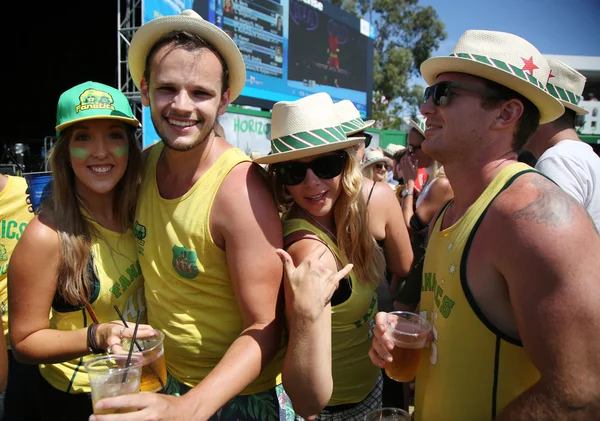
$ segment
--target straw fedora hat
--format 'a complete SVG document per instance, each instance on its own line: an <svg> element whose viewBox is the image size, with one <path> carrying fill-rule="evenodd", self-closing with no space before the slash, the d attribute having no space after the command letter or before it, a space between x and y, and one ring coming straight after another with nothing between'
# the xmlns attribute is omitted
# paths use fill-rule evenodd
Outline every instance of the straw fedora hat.
<svg viewBox="0 0 600 421"><path fill-rule="evenodd" d="M144 24L135 32L128 51L128 59L131 76L136 86L140 89L140 83L144 73L147 56L155 43L170 32L177 30L188 31L197 35L213 46L221 54L227 65L229 73L230 102L234 101L240 94L245 84L246 76L246 70L242 55L233 40L220 28L205 20L196 12L188 9L183 11L178 15L158 17Z"/></svg>
<svg viewBox="0 0 600 421"><path fill-rule="evenodd" d="M459 39L450 56L430 58L422 63L420 70L424 80L432 86L440 73L455 72L469 74L493 81L509 88L519 93L531 101L540 111L540 124L550 122L561 116L564 112L564 108L560 102L547 92L545 87L550 71L547 61L537 49L525 39L509 33L483 30L467 30Z"/></svg>
<svg viewBox="0 0 600 421"><path fill-rule="evenodd" d="M424 137L425 137L426 123L426 119L421 120L417 121L411 119L410 122L410 126L415 129Z"/></svg>
<svg viewBox="0 0 600 421"><path fill-rule="evenodd" d="M361 170L379 162L385 162L386 164L390 164L390 158L386 157L383 152L379 149L374 149L370 150L367 150L364 155L362 164L361 165Z"/></svg>
<svg viewBox="0 0 600 421"><path fill-rule="evenodd" d="M585 115L590 112L578 105L581 100L586 81L586 77L566 64L558 60L553 60L549 59L548 63L551 69L550 75L547 84L547 88L548 92L562 103L565 107L574 111L579 115Z"/></svg>
<svg viewBox="0 0 600 421"><path fill-rule="evenodd" d="M364 130L374 125L375 120L370 120L364 121L361 116L360 113L355 106L350 100L342 100L334 104L334 107L337 113L343 129L346 135L351 135Z"/></svg>
<svg viewBox="0 0 600 421"><path fill-rule="evenodd" d="M364 141L365 137L359 137L348 139L342 128L331 97L326 93L322 92L307 96L295 101L282 101L275 103L272 110L271 127L271 150L270 154L253 161L259 164L270 164L298 159L347 148Z"/></svg>
<svg viewBox="0 0 600 421"><path fill-rule="evenodd" d="M386 155L389 157L393 157L396 153L405 149L406 149L406 147L402 145L396 144L389 144L385 147L384 151L384 155Z"/></svg>

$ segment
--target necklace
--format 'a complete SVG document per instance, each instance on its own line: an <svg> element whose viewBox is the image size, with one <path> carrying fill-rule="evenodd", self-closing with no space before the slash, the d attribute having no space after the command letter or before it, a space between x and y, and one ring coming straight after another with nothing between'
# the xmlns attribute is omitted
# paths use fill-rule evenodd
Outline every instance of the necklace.
<svg viewBox="0 0 600 421"><path fill-rule="evenodd" d="M302 211L314 222L322 229L337 243L337 236L326 227L313 217L313 215L308 212L303 208L299 206Z"/></svg>
<svg viewBox="0 0 600 421"><path fill-rule="evenodd" d="M102 240L106 245L110 253L113 264L118 273L121 272L118 265L117 266L116 260L114 254L115 253L128 260L131 264L135 265L135 263L127 256L119 251L114 249L106 239L101 231L97 229L93 229L94 233L97 233ZM101 227L102 226L96 219L91 211L82 199L76 194L78 201L82 204L86 211L90 216L91 220L93 221ZM118 249L118 243L117 246Z"/></svg>

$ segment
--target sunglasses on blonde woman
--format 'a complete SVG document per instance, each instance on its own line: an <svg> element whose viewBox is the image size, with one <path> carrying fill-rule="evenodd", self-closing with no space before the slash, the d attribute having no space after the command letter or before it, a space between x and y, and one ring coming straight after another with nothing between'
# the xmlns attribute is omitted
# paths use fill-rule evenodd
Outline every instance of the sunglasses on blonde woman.
<svg viewBox="0 0 600 421"><path fill-rule="evenodd" d="M343 151L338 153L317 158L309 162L292 161L282 163L274 164L274 170L276 175L283 184L290 186L299 184L303 182L306 176L307 170L310 168L316 176L322 179L331 179L341 174L346 160L346 155Z"/></svg>

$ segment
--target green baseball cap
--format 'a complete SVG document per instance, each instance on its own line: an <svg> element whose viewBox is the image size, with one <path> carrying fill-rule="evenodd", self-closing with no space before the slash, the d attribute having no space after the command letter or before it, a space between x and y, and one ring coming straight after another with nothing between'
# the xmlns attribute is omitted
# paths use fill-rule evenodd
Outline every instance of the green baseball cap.
<svg viewBox="0 0 600 421"><path fill-rule="evenodd" d="M55 126L57 136L66 128L80 121L95 119L115 119L120 120L135 127L139 127L139 122L134 116L129 101L122 92L105 84L89 81L73 87L64 92L59 99L57 109L56 128Z"/></svg>

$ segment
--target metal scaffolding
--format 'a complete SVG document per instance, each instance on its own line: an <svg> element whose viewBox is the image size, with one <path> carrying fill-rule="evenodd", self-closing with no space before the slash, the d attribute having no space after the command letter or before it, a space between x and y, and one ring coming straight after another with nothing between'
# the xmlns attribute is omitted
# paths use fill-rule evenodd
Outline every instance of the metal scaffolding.
<svg viewBox="0 0 600 421"><path fill-rule="evenodd" d="M128 51L132 38L136 31L142 24L142 0L118 0L118 25L117 57L118 61L117 66L118 87L132 103L133 111L136 118L141 122L142 120L142 111L141 96L130 75L127 59Z"/></svg>

